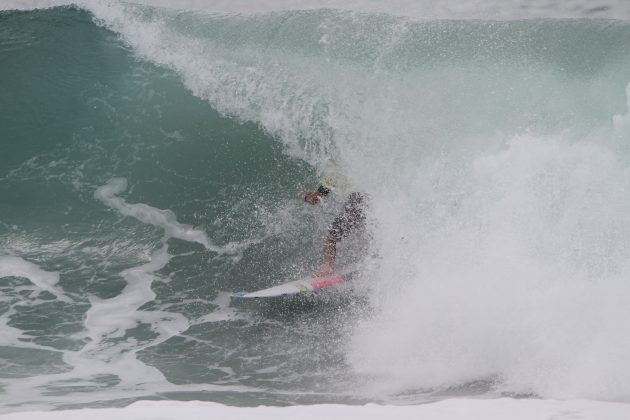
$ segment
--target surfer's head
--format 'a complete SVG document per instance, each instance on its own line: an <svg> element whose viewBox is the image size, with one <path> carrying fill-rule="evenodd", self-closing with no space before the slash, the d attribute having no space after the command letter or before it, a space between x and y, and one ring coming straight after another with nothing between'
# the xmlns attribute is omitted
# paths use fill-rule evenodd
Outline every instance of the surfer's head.
<svg viewBox="0 0 630 420"><path fill-rule="evenodd" d="M324 196L327 196L330 192L330 188L327 187L322 184L320 184L317 190L317 192Z"/></svg>
<svg viewBox="0 0 630 420"><path fill-rule="evenodd" d="M332 180L328 179L326 179L322 181L317 190L318 192L324 196L326 196L330 193L332 188L333 188L333 184Z"/></svg>

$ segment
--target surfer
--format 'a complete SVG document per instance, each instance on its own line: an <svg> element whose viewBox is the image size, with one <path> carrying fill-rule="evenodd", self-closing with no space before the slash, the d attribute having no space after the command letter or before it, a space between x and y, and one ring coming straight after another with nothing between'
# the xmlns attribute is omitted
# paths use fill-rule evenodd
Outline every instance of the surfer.
<svg viewBox="0 0 630 420"><path fill-rule="evenodd" d="M364 195L358 192L351 192L347 197L343 209L332 222L327 232L323 251L324 257L324 264L312 274L316 277L321 277L326 276L332 273L334 269L336 256L336 246L338 242L345 238L351 233L365 228L365 217L364 211L365 201ZM302 191L299 195L306 202L312 205L318 204L325 197L330 193L333 188L333 184L330 180L326 180L314 191Z"/></svg>

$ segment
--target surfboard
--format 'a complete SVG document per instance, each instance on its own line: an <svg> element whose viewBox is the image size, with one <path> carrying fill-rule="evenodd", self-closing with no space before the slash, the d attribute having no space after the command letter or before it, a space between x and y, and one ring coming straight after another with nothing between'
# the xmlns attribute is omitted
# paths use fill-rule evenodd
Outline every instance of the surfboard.
<svg viewBox="0 0 630 420"><path fill-rule="evenodd" d="M292 281L265 289L252 292L240 292L232 294L233 298L241 299L264 298L268 298L292 295L309 292L329 287L341 283L345 280L345 276L338 273L334 273L327 276L314 278L308 277L301 280Z"/></svg>

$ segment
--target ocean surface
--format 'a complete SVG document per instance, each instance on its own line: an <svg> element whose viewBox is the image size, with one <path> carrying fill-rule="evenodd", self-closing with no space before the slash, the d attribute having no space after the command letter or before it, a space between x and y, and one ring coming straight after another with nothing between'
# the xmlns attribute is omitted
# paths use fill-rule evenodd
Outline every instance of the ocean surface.
<svg viewBox="0 0 630 420"><path fill-rule="evenodd" d="M461 398L582 399L630 404L630 6L624 2L456 1L432 2L245 2L30 2L10 0L0 6L0 413L35 410L122 407L139 400L202 400L232 406L335 404L417 404ZM323 239L328 226L344 203L341 195L311 207L298 198L299 191L315 188L332 167L369 198L367 232L353 235L339 245L339 267L360 267L358 275L341 287L319 294L250 304L231 302L230 293L260 289L308 275L321 264Z"/></svg>

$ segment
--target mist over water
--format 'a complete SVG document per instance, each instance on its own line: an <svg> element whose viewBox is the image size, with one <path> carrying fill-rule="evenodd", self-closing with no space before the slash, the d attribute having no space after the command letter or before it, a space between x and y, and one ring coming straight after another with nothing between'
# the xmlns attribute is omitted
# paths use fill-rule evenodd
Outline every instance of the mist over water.
<svg viewBox="0 0 630 420"><path fill-rule="evenodd" d="M326 9L244 14L165 9L114 2L29 12L2 12L5 42L0 50L13 84L5 83L3 136L7 139L0 180L6 200L0 209L0 273L3 277L2 353L20 347L57 355L39 371L26 369L34 358L14 361L14 377L29 378L24 386L3 375L3 388L18 404L51 404L88 403L161 395L248 403L391 401L408 395L411 402L457 393L630 401L630 334L627 329L630 268L630 76L630 24L619 20L427 20L376 13ZM364 270L353 288L359 300L318 304L309 310L230 308L228 292L259 289L308 272L320 262L322 235L340 203L308 209L294 197L298 190L314 186L333 161L358 190L370 194L368 245L361 253ZM340 248L341 258L354 257L352 244ZM46 42L43 38L55 25L67 25ZM36 317L50 317L51 325L37 327ZM38 56L50 63L38 71ZM35 94L45 103L32 106ZM35 82L33 94L22 89Z"/></svg>

